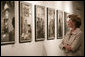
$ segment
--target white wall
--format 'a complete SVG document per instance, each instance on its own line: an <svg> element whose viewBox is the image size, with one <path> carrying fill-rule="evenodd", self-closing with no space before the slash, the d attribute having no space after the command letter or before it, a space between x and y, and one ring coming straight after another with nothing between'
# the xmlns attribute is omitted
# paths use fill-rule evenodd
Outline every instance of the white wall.
<svg viewBox="0 0 85 57"><path fill-rule="evenodd" d="M33 24L32 28L33 26L32 33L33 36L32 37L32 42L23 43L19 43L19 31L18 27L19 28L18 24L19 24L18 9L18 2L16 2L16 12L15 10L16 14L16 16L15 20L16 18L15 22L16 20L15 26L16 24L15 29L16 35L15 33L16 37L15 35L15 41L16 41L14 45L7 45L1 46L1 56L63 56L64 54L63 53L59 48L59 44L60 44L62 39L57 39L57 33L54 34L56 35L54 40L47 40L47 36L45 36L45 41L43 41L35 42L35 32L33 31L35 31L34 27L35 29L34 22L34 5L41 5L47 7L54 8L55 10L59 9L58 10L66 11L68 13L74 13L73 9L72 5L73 6L71 1L44 1L46 2L42 1L26 1L24 2L31 3L32 3L33 7L32 12L33 10L33 15L32 13L33 17L32 16L33 20ZM55 30L56 32L56 29Z"/></svg>

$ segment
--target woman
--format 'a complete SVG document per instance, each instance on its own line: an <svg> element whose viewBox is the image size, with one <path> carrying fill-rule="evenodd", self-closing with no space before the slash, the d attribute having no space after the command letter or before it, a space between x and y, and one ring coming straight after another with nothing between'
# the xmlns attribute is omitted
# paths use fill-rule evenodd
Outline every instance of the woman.
<svg viewBox="0 0 85 57"><path fill-rule="evenodd" d="M81 51L80 47L81 49L81 42L82 36L81 38L82 34L82 33L80 29L81 24L81 20L80 17L79 17L76 15L72 14L72 15L67 16L69 17L68 25L71 29L72 30L68 31L64 37L64 38L61 43L59 47L60 47L60 50L61 48L64 52L66 56L80 56L81 54L80 50Z"/></svg>

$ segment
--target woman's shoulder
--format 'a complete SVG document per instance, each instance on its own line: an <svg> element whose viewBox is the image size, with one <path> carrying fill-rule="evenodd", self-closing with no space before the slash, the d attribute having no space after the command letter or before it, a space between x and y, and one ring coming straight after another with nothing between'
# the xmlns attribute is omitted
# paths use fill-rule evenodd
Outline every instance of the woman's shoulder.
<svg viewBox="0 0 85 57"><path fill-rule="evenodd" d="M72 33L76 35L77 34L81 34L82 32L80 28L75 28L77 29L73 32Z"/></svg>
<svg viewBox="0 0 85 57"><path fill-rule="evenodd" d="M83 33L80 28L77 28L77 32L75 33L83 34Z"/></svg>
<svg viewBox="0 0 85 57"><path fill-rule="evenodd" d="M80 37L81 38L82 38L84 34L79 27L76 32L76 36Z"/></svg>

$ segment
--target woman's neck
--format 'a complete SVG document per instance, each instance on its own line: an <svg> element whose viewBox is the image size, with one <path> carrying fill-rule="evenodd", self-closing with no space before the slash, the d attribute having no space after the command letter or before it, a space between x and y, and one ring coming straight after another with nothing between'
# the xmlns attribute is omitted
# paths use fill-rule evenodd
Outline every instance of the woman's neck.
<svg viewBox="0 0 85 57"><path fill-rule="evenodd" d="M73 32L76 28L74 26L71 31Z"/></svg>

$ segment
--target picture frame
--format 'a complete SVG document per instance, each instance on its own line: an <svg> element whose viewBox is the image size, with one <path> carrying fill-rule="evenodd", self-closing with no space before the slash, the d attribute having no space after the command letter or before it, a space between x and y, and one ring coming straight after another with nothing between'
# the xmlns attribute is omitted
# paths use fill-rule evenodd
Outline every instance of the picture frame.
<svg viewBox="0 0 85 57"><path fill-rule="evenodd" d="M55 9L49 8L47 8L47 40L50 40L55 39Z"/></svg>
<svg viewBox="0 0 85 57"><path fill-rule="evenodd" d="M44 41L45 39L45 7L44 6L36 5L35 6L35 41Z"/></svg>
<svg viewBox="0 0 85 57"><path fill-rule="evenodd" d="M62 39L63 35L63 11L59 10L56 11L57 19L57 39Z"/></svg>
<svg viewBox="0 0 85 57"><path fill-rule="evenodd" d="M64 34L65 36L66 32L70 30L70 29L67 24L68 18L69 13L65 12L64 13Z"/></svg>
<svg viewBox="0 0 85 57"><path fill-rule="evenodd" d="M32 4L31 3L27 3L22 1L19 1L19 18L20 16L19 21L20 21L19 24L19 41L20 43L31 42L32 40Z"/></svg>
<svg viewBox="0 0 85 57"><path fill-rule="evenodd" d="M1 45L14 44L15 42L15 2L13 1L1 1Z"/></svg>

